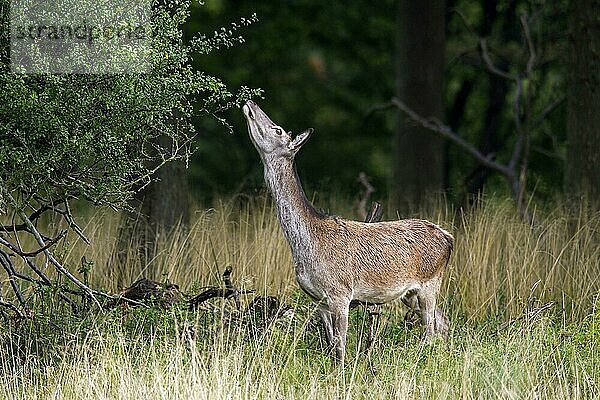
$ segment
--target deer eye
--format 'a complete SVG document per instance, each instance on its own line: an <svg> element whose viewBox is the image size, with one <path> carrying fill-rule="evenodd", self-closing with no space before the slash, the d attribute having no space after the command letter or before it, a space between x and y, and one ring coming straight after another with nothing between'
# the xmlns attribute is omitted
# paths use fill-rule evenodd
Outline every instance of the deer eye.
<svg viewBox="0 0 600 400"><path fill-rule="evenodd" d="M284 135L282 134L286 132L280 127L276 126L272 127L271 129L275 130L275 132L279 135Z"/></svg>

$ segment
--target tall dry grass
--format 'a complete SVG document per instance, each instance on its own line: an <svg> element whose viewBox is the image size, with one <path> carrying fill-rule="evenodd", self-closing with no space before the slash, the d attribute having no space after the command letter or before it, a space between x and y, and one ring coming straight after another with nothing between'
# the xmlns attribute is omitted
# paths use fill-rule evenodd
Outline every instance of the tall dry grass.
<svg viewBox="0 0 600 400"><path fill-rule="evenodd" d="M548 213L540 212L535 214L535 224L533 228L519 217L510 202L497 203L487 202L480 208L461 217L456 232L456 245L447 286L447 295L454 299L453 303L471 317L482 318L492 315L506 317L521 313L525 307L537 306L539 302L556 301L567 319L581 318L590 313L600 286L600 213L587 211L583 208L574 211L561 204Z"/></svg>
<svg viewBox="0 0 600 400"><path fill-rule="evenodd" d="M177 282L185 292L198 286L217 283L225 266L233 265L235 283L284 298L298 313L258 337L243 332L241 325L222 324L218 318L188 312L120 308L60 326L60 321L32 321L29 326L0 327L0 399L111 399L336 398L421 398L582 399L597 398L600 375L600 311L590 317L600 285L600 214L558 205L551 212L538 212L534 229L520 220L510 202L486 201L476 210L458 215L442 205L417 215L445 226L457 238L441 298L442 306L451 314L452 330L449 342L423 346L418 332L404 330L397 313L389 312L369 359L359 352L361 337L358 314L351 316L348 365L344 371L330 369L329 359L318 338L309 304L298 292L289 252L270 201L266 197L251 198L240 197L197 212L190 228L160 233L155 258L145 265L139 255L137 237L126 247L124 257L115 257L122 220L119 214L98 211L85 218L85 230L92 242L89 247L70 237L57 248L58 255L75 271L82 256L95 263L88 278L92 285L116 292L143 275ZM547 314L530 323L512 325L500 332L495 331L500 322L522 314L524 308L552 300L559 302L551 316ZM188 340L179 330L189 322L200 331L195 341Z"/></svg>
<svg viewBox="0 0 600 400"><path fill-rule="evenodd" d="M574 210L559 203L551 212L535 212L535 228L523 222L509 201L484 201L480 207L458 216L451 208L440 206L419 215L443 226L455 235L455 245L445 282L441 301L450 312L477 319L493 316L504 318L520 314L524 309L551 300L556 300L566 319L580 319L589 313L600 288L600 213L581 208ZM288 295L297 288L295 281L289 249L283 237L270 200L265 197L250 198L239 197L233 200L219 202L212 209L195 211L194 221L189 229L175 229L169 232L160 232L156 247L156 257L144 266L136 251L138 244L132 242L125 257L119 261L115 257L120 219L115 213L97 212L86 221L86 230L92 241L92 246L84 246L78 241L68 242L64 250L66 261L75 266L83 256L95 263L89 278L93 284L111 291L117 291L144 275L160 280L165 279L178 283L183 290L189 290L192 285L216 284L226 265L233 265L235 281L242 286L275 295Z"/></svg>

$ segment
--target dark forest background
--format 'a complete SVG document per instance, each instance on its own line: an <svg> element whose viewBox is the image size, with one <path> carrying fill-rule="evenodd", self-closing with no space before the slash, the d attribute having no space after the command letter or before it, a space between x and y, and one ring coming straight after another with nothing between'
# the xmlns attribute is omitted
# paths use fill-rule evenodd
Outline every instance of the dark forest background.
<svg viewBox="0 0 600 400"><path fill-rule="evenodd" d="M510 198L512 188L503 175L484 166L462 148L419 126L389 102L395 96L424 117L434 117L492 161L508 165L517 145L523 149L516 161L516 175L521 175L523 204L543 205L565 194L594 196L598 191L598 118L592 118L598 108L598 54L590 49L598 44L598 1L472 1L462 0L409 2L386 0L376 2L258 1L207 0L203 6L195 5L185 29L187 35L217 30L233 21L256 14L259 21L243 31L245 43L194 59L195 68L221 77L230 88L245 85L264 89L263 99L256 99L273 120L294 133L313 126L316 133L297 158L299 172L309 197L316 192L356 198L361 189L356 177L363 171L376 190L372 198L405 210L441 195L456 206L468 206L481 193ZM176 164L160 172L161 180L148 190L157 198L180 206L153 207L157 214L167 209L171 216L155 216L168 225L180 216L172 210L189 210L185 203L191 200L208 206L215 199L241 192L254 193L263 186L261 163L248 137L241 111L235 108L224 115L231 126L230 131L211 117L193 121L199 130L197 150L186 172ZM519 129L527 134L519 145Z"/></svg>

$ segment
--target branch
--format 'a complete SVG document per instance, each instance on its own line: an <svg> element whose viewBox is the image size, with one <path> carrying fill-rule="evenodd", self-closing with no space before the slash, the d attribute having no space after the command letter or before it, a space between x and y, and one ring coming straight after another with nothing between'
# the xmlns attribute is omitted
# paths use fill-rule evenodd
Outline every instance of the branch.
<svg viewBox="0 0 600 400"><path fill-rule="evenodd" d="M517 77L507 72L501 70L493 64L488 51L486 39L480 39L480 44L481 56L489 72L494 74L505 79L514 81Z"/></svg>
<svg viewBox="0 0 600 400"><path fill-rule="evenodd" d="M519 137L513 151L513 157L508 165L501 164L493 160L491 154L486 156L475 147L463 139L449 127L445 125L433 118L426 119L418 114L407 106L397 98L392 98L392 103L411 118L415 122L425 128L438 133L443 137L451 141L456 144L479 162L483 166L500 173L506 178L510 187L515 202L520 213L531 223L532 218L524 208L522 202L523 186L520 178L517 174L515 168L519 157L522 151L524 136L523 131ZM520 79L516 80L520 85Z"/></svg>
<svg viewBox="0 0 600 400"><path fill-rule="evenodd" d="M0 250L0 261L7 273L15 294L19 300L24 306L25 310L29 314L31 309L24 303L24 299L17 285L15 289L16 281L13 285L14 277L42 286L53 287L52 283L48 277L26 256L22 256L22 258L41 279L36 279L26 274L18 272L14 266L10 258L10 255L4 251ZM69 304L74 314L79 314L79 308L76 303L62 292L65 291L74 294L81 295L81 293L68 289L58 288L58 295L61 299ZM3 256L4 261L1 260ZM11 307L14 311L16 309ZM25 314L19 314L20 316Z"/></svg>
<svg viewBox="0 0 600 400"><path fill-rule="evenodd" d="M0 231L11 232L24 231L28 231L26 224L22 224L4 225L0 225ZM44 212L49 210L51 208L47 205L44 205L37 210L32 213L29 217L30 221L34 221L41 216Z"/></svg>
<svg viewBox="0 0 600 400"><path fill-rule="evenodd" d="M533 129L540 125L547 117L551 113L566 100L566 96L562 95L557 99L544 108L540 114L534 119L530 126L532 130Z"/></svg>
<svg viewBox="0 0 600 400"><path fill-rule="evenodd" d="M25 252L19 247L14 245L5 239L0 236L0 244L1 244L7 247L12 251L21 257L25 258L28 257L34 257L43 252L47 250L55 244L66 235L67 231L63 231L56 237L49 240L45 245L34 251L29 252Z"/></svg>
<svg viewBox="0 0 600 400"><path fill-rule="evenodd" d="M529 53L529 57L526 69L528 77L532 76L536 61L536 54L534 45L531 36L527 19L527 14L523 14L520 18L521 25L526 41Z"/></svg>
<svg viewBox="0 0 600 400"><path fill-rule="evenodd" d="M51 282L50 280L44 273L33 261L26 257L27 258L24 258L25 261L32 270L39 276L42 281L44 285L51 286Z"/></svg>
<svg viewBox="0 0 600 400"><path fill-rule="evenodd" d="M438 133L443 137L451 141L460 147L478 161L482 165L500 173L508 178L514 177L514 170L495 161L482 153L475 147L462 138L449 127L434 119L427 119L421 116L414 111L397 98L392 98L391 102L402 111L407 114L410 119L425 128Z"/></svg>
<svg viewBox="0 0 600 400"><path fill-rule="evenodd" d="M359 201L358 208L359 212L363 218L363 219L367 217L368 213L366 207L369 200L371 196L375 191L375 189L370 182L368 177L364 172L360 172L357 181L364 189L364 190L359 197ZM393 103L389 105L393 108Z"/></svg>
<svg viewBox="0 0 600 400"><path fill-rule="evenodd" d="M190 309L195 309L202 303L207 300L212 298L219 297L226 299L233 297L236 303L236 307L239 311L241 307L239 296L243 294L249 294L254 292L254 290L238 290L232 283L230 277L232 270L231 266L227 266L222 276L225 284L225 288L213 286L208 287L201 293L188 301Z"/></svg>
<svg viewBox="0 0 600 400"><path fill-rule="evenodd" d="M13 264L9 254L2 250L0 250L0 262L2 262L2 257L5 260L3 264L5 269L10 277L11 275L20 279L33 283L38 283L40 282L29 275L17 272L17 271Z"/></svg>
<svg viewBox="0 0 600 400"><path fill-rule="evenodd" d="M188 137L181 143L175 141L172 143L173 151L167 157L161 152L162 148L158 148L161 160L155 167L148 170L141 176L127 183L127 186L131 188L137 185L141 184L144 186L146 186L153 175L162 167L166 164L173 161L180 159L185 156L178 153L192 142L193 136L192 137ZM136 189L141 191L141 188Z"/></svg>
<svg viewBox="0 0 600 400"><path fill-rule="evenodd" d="M463 23L464 27L469 31L470 35L471 33L474 37L476 34L475 29L471 26L466 17L458 7L453 7L448 10L450 12L456 13L460 18Z"/></svg>
<svg viewBox="0 0 600 400"><path fill-rule="evenodd" d="M10 309L22 319L25 319L26 317L25 315L19 308L12 304L4 301L0 298L0 307L5 307Z"/></svg>
<svg viewBox="0 0 600 400"><path fill-rule="evenodd" d="M90 240L86 237L81 228L76 224L74 219L71 213L69 202L67 201L65 204L66 211L66 215L63 214L63 215L69 224L69 225L79 236L87 245L91 244Z"/></svg>
<svg viewBox="0 0 600 400"><path fill-rule="evenodd" d="M19 302L25 310L28 310L29 308L21 291L15 279L14 268L10 259L4 251L0 251L0 263L7 273L9 282Z"/></svg>
<svg viewBox="0 0 600 400"><path fill-rule="evenodd" d="M83 230L78 226L73 217L70 208L69 204L68 199L65 199L56 204L65 203L65 210L59 208L51 203L47 203L44 207L47 207L47 209L61 215L67 222L70 228L88 245L90 245L90 242L83 232ZM43 199L37 198L35 199L39 201L43 201Z"/></svg>
<svg viewBox="0 0 600 400"><path fill-rule="evenodd" d="M99 308L103 308L95 297L96 292L80 281L57 260L56 260L48 248L42 251L48 260L58 271L64 275L83 291ZM46 244L37 229L22 209L20 209L16 201L8 191L0 184L0 191L5 192L3 193L8 198L12 206L23 221L38 243L43 248Z"/></svg>
<svg viewBox="0 0 600 400"><path fill-rule="evenodd" d="M377 104L371 107L363 118L362 127L364 128L371 117L378 112L387 110L388 109L394 107L394 105L390 103L385 103L383 104Z"/></svg>
<svg viewBox="0 0 600 400"><path fill-rule="evenodd" d="M522 94L522 83L520 78L516 78L516 85L514 107L514 119L515 127L517 134L517 140L514 148L513 153L509 162L509 168L514 169L521 156L524 138L524 134L521 123L520 108L520 101Z"/></svg>

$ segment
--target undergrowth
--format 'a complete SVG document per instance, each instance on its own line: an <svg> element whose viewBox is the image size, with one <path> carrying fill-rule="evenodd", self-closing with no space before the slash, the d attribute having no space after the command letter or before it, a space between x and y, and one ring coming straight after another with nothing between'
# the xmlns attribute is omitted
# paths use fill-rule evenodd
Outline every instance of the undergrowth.
<svg viewBox="0 0 600 400"><path fill-rule="evenodd" d="M32 320L8 321L0 326L0 399L152 398L163 399L284 398L513 398L517 399L598 398L600 370L600 301L600 214L558 205L550 212L536 213L536 227L521 222L508 202L486 202L478 209L460 215L441 207L420 215L452 231L457 240L440 299L441 307L451 316L450 341L423 346L421 330L406 325L401 304L384 307L374 346L364 354L368 312L360 308L351 312L347 364L343 370L333 368L313 304L297 289L288 249L269 201L260 198L220 203L211 210L198 212L195 223L187 230L180 229L160 235L157 256L151 265L141 265L133 244L123 264L116 265L114 254L120 221L118 215L102 213L89 216L86 231L94 243L88 248L68 238L60 244L60 256L73 268L84 255L88 263L79 273L93 285L116 292L142 276L175 282L190 296L206 285L217 284L226 265L234 266L234 282L242 288L256 289L256 295L275 295L294 312L259 330L244 310L253 295L243 298L241 312L230 300L214 299L195 312L181 305L171 308L118 306L102 311L92 308L75 317L68 306L47 289L32 287L24 290L36 313Z"/></svg>

